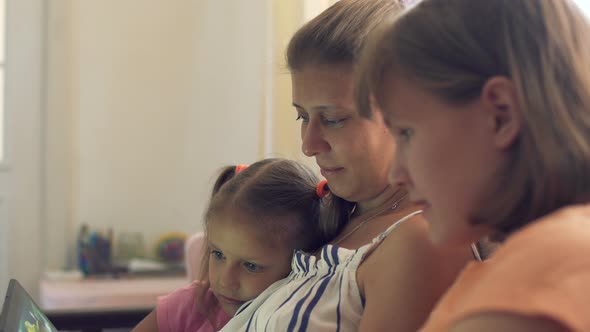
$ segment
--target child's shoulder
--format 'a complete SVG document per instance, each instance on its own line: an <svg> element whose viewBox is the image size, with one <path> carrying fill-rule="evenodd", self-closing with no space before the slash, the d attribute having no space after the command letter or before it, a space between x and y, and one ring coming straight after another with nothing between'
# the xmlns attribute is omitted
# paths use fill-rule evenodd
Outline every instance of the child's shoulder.
<svg viewBox="0 0 590 332"><path fill-rule="evenodd" d="M179 305L183 306L186 305L190 305L194 306L196 299L197 282L195 281L168 294L163 296L158 297L158 306L163 305L173 305L171 306Z"/></svg>
<svg viewBox="0 0 590 332"><path fill-rule="evenodd" d="M215 330L210 322L201 312L203 308L212 305L216 306L216 303L207 303L207 299L211 298L210 290L206 289L204 296L198 296L202 286L197 280L188 285L169 294L158 298L157 309L157 314L158 328L160 332L171 331L213 331ZM225 315L221 310L213 310L214 312ZM221 317L213 317L217 321Z"/></svg>

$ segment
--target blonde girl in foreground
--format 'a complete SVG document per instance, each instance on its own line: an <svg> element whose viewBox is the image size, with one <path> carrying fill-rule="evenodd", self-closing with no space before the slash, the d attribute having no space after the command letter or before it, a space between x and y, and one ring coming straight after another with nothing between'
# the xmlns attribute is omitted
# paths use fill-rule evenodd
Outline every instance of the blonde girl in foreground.
<svg viewBox="0 0 590 332"><path fill-rule="evenodd" d="M378 32L366 50L359 87L359 101L365 111L377 103L399 148L390 178L408 188L410 200L425 206L424 215L430 223L431 238L441 248L462 247L488 235L505 242L487 262L470 263L435 308L421 331L451 331L590 331L590 100L590 29L587 19L571 0L425 0Z"/></svg>

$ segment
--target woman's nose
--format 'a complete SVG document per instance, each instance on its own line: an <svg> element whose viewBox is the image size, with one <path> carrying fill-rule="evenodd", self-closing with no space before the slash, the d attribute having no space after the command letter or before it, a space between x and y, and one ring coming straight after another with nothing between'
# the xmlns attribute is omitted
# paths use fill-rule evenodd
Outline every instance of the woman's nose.
<svg viewBox="0 0 590 332"><path fill-rule="evenodd" d="M320 153L330 151L331 148L330 145L325 138L321 125L318 121L311 120L308 124L302 126L301 132L302 140L302 151L306 156L311 157L315 156Z"/></svg>

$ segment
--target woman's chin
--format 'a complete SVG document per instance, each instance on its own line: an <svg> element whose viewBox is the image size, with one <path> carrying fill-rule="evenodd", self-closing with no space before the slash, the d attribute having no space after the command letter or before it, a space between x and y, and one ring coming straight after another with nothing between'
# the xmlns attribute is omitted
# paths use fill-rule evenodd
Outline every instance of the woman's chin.
<svg viewBox="0 0 590 332"><path fill-rule="evenodd" d="M328 184L330 188L330 192L334 195L344 199L348 201L356 202L356 197L353 197L353 192L350 187L350 183L348 183L344 181L338 181L332 180L331 182L328 178Z"/></svg>

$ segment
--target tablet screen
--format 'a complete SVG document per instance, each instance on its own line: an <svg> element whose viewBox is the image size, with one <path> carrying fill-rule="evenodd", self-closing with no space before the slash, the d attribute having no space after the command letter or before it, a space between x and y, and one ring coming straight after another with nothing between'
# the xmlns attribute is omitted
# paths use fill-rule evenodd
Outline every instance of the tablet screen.
<svg viewBox="0 0 590 332"><path fill-rule="evenodd" d="M51 323L20 284L15 279L11 279L9 285L0 318L0 332L57 332L57 330Z"/></svg>

